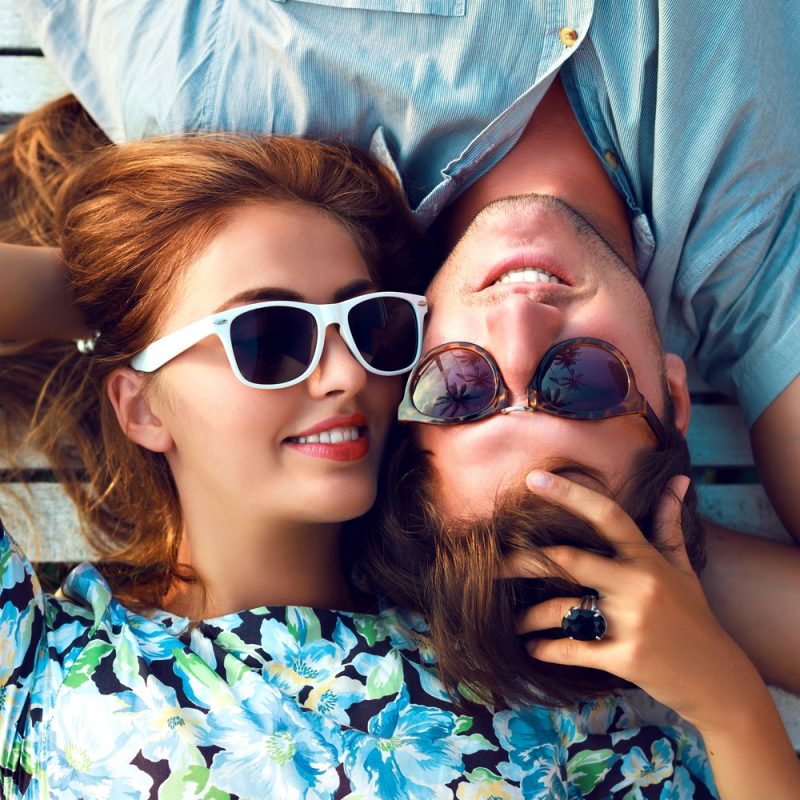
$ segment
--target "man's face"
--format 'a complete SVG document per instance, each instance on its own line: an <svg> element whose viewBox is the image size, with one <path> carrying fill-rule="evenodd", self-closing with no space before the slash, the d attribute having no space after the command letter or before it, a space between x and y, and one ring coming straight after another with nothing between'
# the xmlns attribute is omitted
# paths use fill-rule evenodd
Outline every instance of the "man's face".
<svg viewBox="0 0 800 800"><path fill-rule="evenodd" d="M544 195L525 195L492 202L476 216L429 287L430 316L424 344L425 351L444 342L460 340L479 344L494 356L515 404L525 405L528 386L540 359L552 345L567 338L588 336L606 340L621 350L630 362L639 389L663 420L665 380L677 403L676 421L680 429L689 421L683 364L674 356L663 356L647 299L635 275L598 233L569 205ZM653 434L642 417L627 416L598 421L569 420L544 413L515 412L494 415L477 422L449 426L417 425L415 432L422 447L431 451L444 507L454 515L485 514L492 509L497 493L519 482L531 468L566 469L567 475L606 493L620 493L636 455L657 445Z"/></svg>

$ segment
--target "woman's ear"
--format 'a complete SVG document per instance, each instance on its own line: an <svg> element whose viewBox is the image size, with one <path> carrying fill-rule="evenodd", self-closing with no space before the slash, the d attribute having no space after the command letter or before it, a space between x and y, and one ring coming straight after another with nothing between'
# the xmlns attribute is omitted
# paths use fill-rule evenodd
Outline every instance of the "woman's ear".
<svg viewBox="0 0 800 800"><path fill-rule="evenodd" d="M664 357L667 388L673 404L675 425L685 438L689 426L691 406L687 374L685 363L681 357L672 353L667 353Z"/></svg>
<svg viewBox="0 0 800 800"><path fill-rule="evenodd" d="M131 441L153 452L166 452L172 448L173 442L171 435L153 409L147 392L144 391L144 379L142 375L129 367L119 367L112 372L107 383L107 392L116 414L120 426L123 432Z"/></svg>

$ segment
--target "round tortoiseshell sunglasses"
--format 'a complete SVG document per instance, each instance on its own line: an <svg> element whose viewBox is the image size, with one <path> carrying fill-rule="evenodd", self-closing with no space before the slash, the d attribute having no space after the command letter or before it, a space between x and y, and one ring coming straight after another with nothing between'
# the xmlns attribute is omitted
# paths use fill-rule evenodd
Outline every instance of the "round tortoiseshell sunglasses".
<svg viewBox="0 0 800 800"><path fill-rule="evenodd" d="M451 342L439 345L423 355L410 375L398 414L399 421L444 425L473 422L495 414L519 410L544 412L556 416L582 420L599 420L626 415L644 416L662 448L667 440L664 428L655 412L637 388L630 363L618 349L608 342L593 338L573 338L557 343L547 351L535 371L528 387L526 405L514 405L495 359L483 348L470 342Z"/></svg>

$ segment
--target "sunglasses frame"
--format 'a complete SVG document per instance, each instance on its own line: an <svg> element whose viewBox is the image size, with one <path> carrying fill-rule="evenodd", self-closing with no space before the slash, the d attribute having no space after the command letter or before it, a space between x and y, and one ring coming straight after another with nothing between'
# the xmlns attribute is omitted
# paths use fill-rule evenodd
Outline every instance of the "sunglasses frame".
<svg viewBox="0 0 800 800"><path fill-rule="evenodd" d="M152 373L208 336L215 335L221 340L230 365L238 380L249 387L260 389L273 389L286 388L302 382L312 374L318 365L323 352L327 328L334 324L338 326L340 334L350 352L361 366L370 373L382 376L391 376L403 374L413 368L421 353L424 316L427 312L427 302L424 296L410 293L386 291L363 294L337 303L319 304L280 300L260 302L236 307L205 317L157 339L132 358L131 367L139 372ZM235 358L230 332L232 322L247 312L269 307L294 308L308 312L314 319L317 325L317 343L309 364L302 374L292 380L274 384L260 384L249 381L242 375ZM396 298L408 301L414 311L417 325L417 348L414 358L408 366L400 370L385 371L374 368L361 355L351 333L348 320L349 311L361 303L381 298Z"/></svg>
<svg viewBox="0 0 800 800"><path fill-rule="evenodd" d="M398 410L398 421L441 425L460 424L478 421L494 414L507 412L511 410L539 411L563 418L586 420L599 420L628 415L642 416L648 424L662 448L666 445L666 432L660 419L638 388L631 365L622 352L608 341L590 337L564 339L549 348L537 365L527 389L527 404L523 406L511 404L508 388L493 356L481 346L470 342L456 341L440 344L422 355L407 381L403 399ZM588 345L605 351L615 356L624 368L628 382L628 392L621 402L608 409L593 411L565 411L540 398L540 382L546 369L560 350L575 345ZM471 351L479 355L489 366L494 377L495 389L491 403L478 411L451 418L441 418L429 416L418 410L411 397L421 371L440 353L455 349Z"/></svg>

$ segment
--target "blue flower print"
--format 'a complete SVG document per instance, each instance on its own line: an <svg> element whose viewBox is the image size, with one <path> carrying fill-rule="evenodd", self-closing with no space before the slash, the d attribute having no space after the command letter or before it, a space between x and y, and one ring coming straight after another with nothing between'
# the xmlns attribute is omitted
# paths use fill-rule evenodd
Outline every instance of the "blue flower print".
<svg viewBox="0 0 800 800"><path fill-rule="evenodd" d="M11 675L23 662L29 654L29 645L32 639L32 632L35 619L41 616L35 604L29 604L22 612L10 600L2 606L0 613L0 684L5 683Z"/></svg>
<svg viewBox="0 0 800 800"><path fill-rule="evenodd" d="M193 765L202 765L204 761L198 750L199 746L210 744L206 716L201 710L179 706L175 690L151 675L146 680L141 691L123 693L118 696L125 704L140 737L142 756L154 762L167 761L171 771L177 771Z"/></svg>
<svg viewBox="0 0 800 800"><path fill-rule="evenodd" d="M534 764L523 774L521 786L523 796L528 800L570 800L565 775L565 767L560 761L561 750L546 743L537 749Z"/></svg>
<svg viewBox="0 0 800 800"><path fill-rule="evenodd" d="M683 765L677 765L672 780L667 780L663 785L659 796L659 800L693 800L695 797L696 784L692 778L690 773Z"/></svg>
<svg viewBox="0 0 800 800"><path fill-rule="evenodd" d="M366 699L365 687L361 683L345 676L329 677L323 682L318 683L305 700L303 706L329 717L341 725L346 725L350 722L347 712L351 705Z"/></svg>
<svg viewBox="0 0 800 800"><path fill-rule="evenodd" d="M283 800L319 800L331 797L340 782L336 769L341 760L340 735L337 726L324 726L321 718L312 712L299 712L293 701L286 699L271 686L251 684L251 695L238 698L238 702L213 711L208 716L209 732L220 751L215 754L211 765L210 782L218 789L237 795L243 800L279 797Z"/></svg>
<svg viewBox="0 0 800 800"><path fill-rule="evenodd" d="M661 730L676 743L676 756L686 767L689 773L702 781L705 785L715 786L712 769L701 738L697 732L691 728L666 727Z"/></svg>
<svg viewBox="0 0 800 800"><path fill-rule="evenodd" d="M117 713L123 705L117 696L99 694L93 683L87 681L78 689L63 694L49 732L48 762L46 766L50 793L61 800L81 800L88 797L109 800L136 800L149 794L152 778L137 768L133 762L139 749L139 742L131 719ZM91 720L91 725L74 723L80 719Z"/></svg>
<svg viewBox="0 0 800 800"><path fill-rule="evenodd" d="M523 708L498 712L494 718L494 728L501 746L510 753L513 764L526 771L532 768L539 760L541 748L545 745L560 746L559 736L554 724L553 710L538 706L530 706Z"/></svg>
<svg viewBox="0 0 800 800"><path fill-rule="evenodd" d="M621 760L621 769L624 779L613 787L612 791L617 791L630 786L635 790L629 793L631 800L639 800L642 796L640 788L659 783L672 775L673 771L674 752L671 744L667 738L662 738L652 743L650 759L639 746L634 746Z"/></svg>
<svg viewBox="0 0 800 800"><path fill-rule="evenodd" d="M264 673L283 691L292 696L296 696L305 686L314 684L339 672L343 662L349 654L349 648L344 648L329 640L318 638L307 641L303 638L299 639L292 634L286 625L275 619L267 619L262 623L261 630L262 640L270 643L274 660L267 663Z"/></svg>
<svg viewBox="0 0 800 800"><path fill-rule="evenodd" d="M452 791L445 786L462 773L464 747L471 746L466 736L463 746L456 732L458 718L453 713L432 707L410 704L408 689L404 686L396 699L370 720L367 733L353 730L345 731L345 771L356 792L366 797L379 797L383 800L435 800L452 797Z"/></svg>
<svg viewBox="0 0 800 800"><path fill-rule="evenodd" d="M510 761L500 763L499 768L502 775L507 779L520 781L524 798L553 798L557 800L567 800L566 771L563 761L565 756L552 710L537 706L499 712L495 716L494 725L501 747L510 753Z"/></svg>
<svg viewBox="0 0 800 800"><path fill-rule="evenodd" d="M506 782L498 775L491 773L488 769L480 768L466 775L470 782L459 784L456 793L456 800L525 800L520 788Z"/></svg>
<svg viewBox="0 0 800 800"><path fill-rule="evenodd" d="M5 534L0 542L0 590L5 591L11 589L24 581L27 573L30 568L15 542L9 535Z"/></svg>
<svg viewBox="0 0 800 800"><path fill-rule="evenodd" d="M7 720L14 720L18 718L26 703L28 696L27 692L14 684L10 683L0 687L0 768L9 769L11 765L4 762L4 758L10 762L10 756L17 732L15 726L8 724L3 724Z"/></svg>

